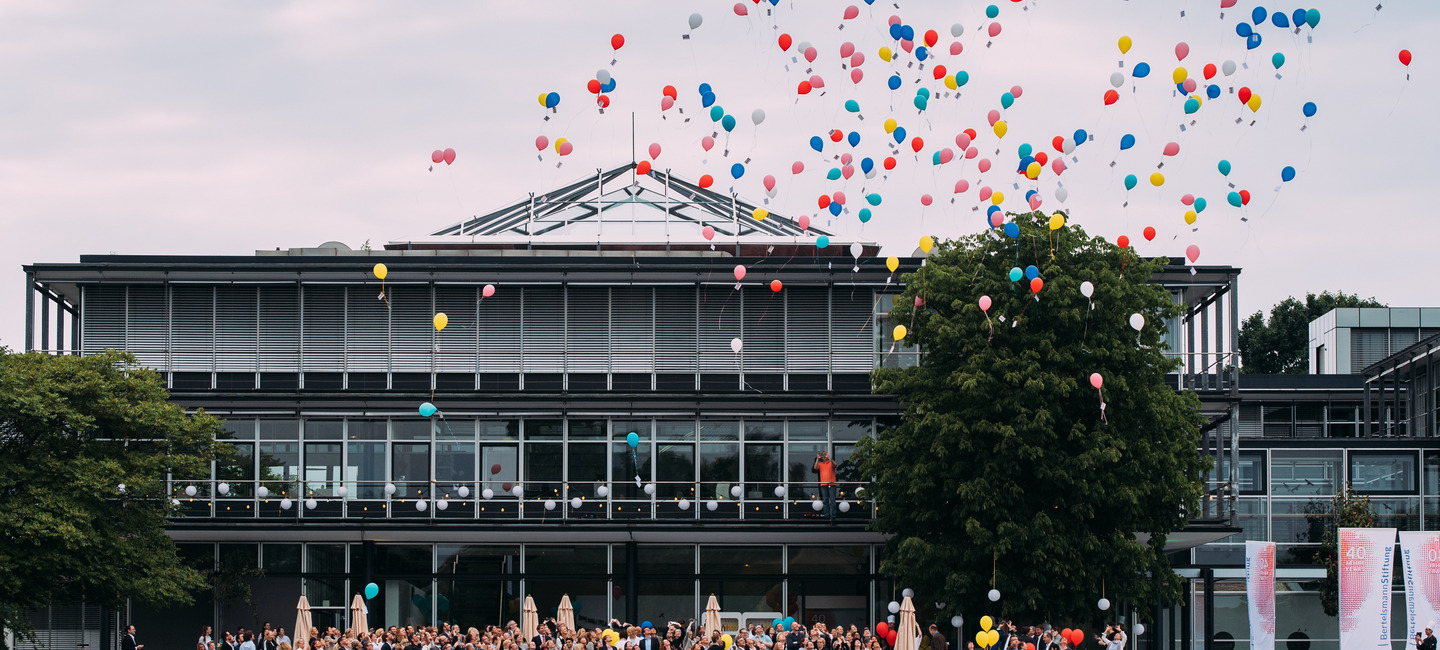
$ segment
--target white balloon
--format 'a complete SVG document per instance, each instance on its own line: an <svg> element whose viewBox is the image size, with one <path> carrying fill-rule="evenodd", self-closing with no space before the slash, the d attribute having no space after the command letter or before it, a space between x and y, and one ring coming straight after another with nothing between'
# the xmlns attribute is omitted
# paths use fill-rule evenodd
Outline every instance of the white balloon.
<svg viewBox="0 0 1440 650"><path fill-rule="evenodd" d="M288 498L283 498L280 503L281 510L287 510L291 509L292 505L292 501Z"/></svg>
<svg viewBox="0 0 1440 650"><path fill-rule="evenodd" d="M1229 76L1234 74L1237 68L1236 63L1232 60L1226 60L1222 65L1222 71L1225 76Z"/></svg>
<svg viewBox="0 0 1440 650"><path fill-rule="evenodd" d="M996 602L1000 599L1001 595L999 591L995 589L990 589L987 595L988 599L992 602Z"/></svg>
<svg viewBox="0 0 1440 650"><path fill-rule="evenodd" d="M317 500L313 498L310 498L305 501L305 505L306 509L312 510L316 508L318 504Z"/></svg>
<svg viewBox="0 0 1440 650"><path fill-rule="evenodd" d="M715 511L718 507L718 502L714 500L709 500L706 504L707 509L711 511Z"/></svg>
<svg viewBox="0 0 1440 650"><path fill-rule="evenodd" d="M603 485L598 487L596 491L598 497L602 498L606 498L609 493L608 487Z"/></svg>
<svg viewBox="0 0 1440 650"><path fill-rule="evenodd" d="M1080 286L1080 291L1084 297L1090 298L1093 294L1094 289L1094 285L1088 281L1084 281Z"/></svg>
<svg viewBox="0 0 1440 650"><path fill-rule="evenodd" d="M257 496L262 499L268 498L269 493L268 488L264 486L257 487Z"/></svg>
<svg viewBox="0 0 1440 650"><path fill-rule="evenodd" d="M795 52L802 53L811 46L811 43L807 41L800 41L795 49Z"/></svg>
<svg viewBox="0 0 1440 650"><path fill-rule="evenodd" d="M348 489L343 486L339 486L336 491L337 496L343 499L348 496Z"/></svg>
<svg viewBox="0 0 1440 650"><path fill-rule="evenodd" d="M699 13L692 13L688 19L689 28L693 30L699 27L703 22L703 16Z"/></svg>
<svg viewBox="0 0 1440 650"><path fill-rule="evenodd" d="M1145 324L1145 320L1144 316L1138 313L1134 313L1129 318L1129 323L1132 328L1138 331L1143 330Z"/></svg>
<svg viewBox="0 0 1440 650"><path fill-rule="evenodd" d="M838 504L838 508L840 512L845 513L850 511L851 507L850 503L847 501L842 501Z"/></svg>
<svg viewBox="0 0 1440 650"><path fill-rule="evenodd" d="M217 490L220 495L227 495L230 490L229 483L222 482L217 485Z"/></svg>
<svg viewBox="0 0 1440 650"><path fill-rule="evenodd" d="M1074 150L1076 145L1072 139L1067 138L1063 141L1062 145L1062 149L1063 153L1067 155L1071 154Z"/></svg>
<svg viewBox="0 0 1440 650"><path fill-rule="evenodd" d="M888 604L887 608L890 613L898 613L900 608L900 603L892 601Z"/></svg>
<svg viewBox="0 0 1440 650"><path fill-rule="evenodd" d="M428 503L424 500L420 500L415 502L415 506L416 510L422 512L426 511L428 507Z"/></svg>
<svg viewBox="0 0 1440 650"><path fill-rule="evenodd" d="M740 498L742 491L742 487L738 486L733 486L730 490L730 495L734 498Z"/></svg>
<svg viewBox="0 0 1440 650"><path fill-rule="evenodd" d="M863 252L863 246L860 242L856 242L851 244L850 249L851 255L857 260L860 258Z"/></svg>
<svg viewBox="0 0 1440 650"><path fill-rule="evenodd" d="M780 498L784 498L786 494L786 488L783 486L777 486L773 491L776 497Z"/></svg>
<svg viewBox="0 0 1440 650"><path fill-rule="evenodd" d="M484 499L489 500L494 497L494 491L490 488L483 488L481 495Z"/></svg>
<svg viewBox="0 0 1440 650"><path fill-rule="evenodd" d="M1110 607L1110 601L1105 598L1101 598L1097 603L1097 607L1102 611L1107 611Z"/></svg>
<svg viewBox="0 0 1440 650"><path fill-rule="evenodd" d="M444 499L441 499L436 501L436 508L439 510L446 510L448 507L448 500Z"/></svg>
<svg viewBox="0 0 1440 650"><path fill-rule="evenodd" d="M902 596L912 598L914 597L914 590L907 588L902 591Z"/></svg>
<svg viewBox="0 0 1440 650"><path fill-rule="evenodd" d="M753 111L751 116L752 122L756 125L760 124L766 119L766 114L764 110L758 108Z"/></svg>
<svg viewBox="0 0 1440 650"><path fill-rule="evenodd" d="M964 26L960 23L956 23L951 26L950 31L953 37L958 37L964 34Z"/></svg>
<svg viewBox="0 0 1440 650"><path fill-rule="evenodd" d="M1064 187L1058 187L1055 192L1055 197L1057 202L1064 203L1068 197L1068 189Z"/></svg>
<svg viewBox="0 0 1440 650"><path fill-rule="evenodd" d="M652 482L652 484L646 484L643 489L646 495L653 495L655 492L655 486Z"/></svg>
<svg viewBox="0 0 1440 650"><path fill-rule="evenodd" d="M192 484L191 486L187 486L184 490L184 493L189 497L194 497L198 491Z"/></svg>
<svg viewBox="0 0 1440 650"><path fill-rule="evenodd" d="M775 198L778 193L778 188L773 188L765 191L766 195L770 198Z"/></svg>
<svg viewBox="0 0 1440 650"><path fill-rule="evenodd" d="M869 171L864 174L867 179L873 179L877 174L877 168L873 167Z"/></svg>
<svg viewBox="0 0 1440 650"><path fill-rule="evenodd" d="M384 492L386 496L390 496L394 495L397 489L395 485L387 482L384 487Z"/></svg>
<svg viewBox="0 0 1440 650"><path fill-rule="evenodd" d="M952 627L959 628L963 625L963 619L960 615L956 615L951 618Z"/></svg>
<svg viewBox="0 0 1440 650"><path fill-rule="evenodd" d="M172 498L171 502L172 506L179 506L181 502L177 499Z"/></svg>
<svg viewBox="0 0 1440 650"><path fill-rule="evenodd" d="M596 80L600 82L603 85L608 85L611 80L611 73L605 69L599 69L596 74Z"/></svg>
<svg viewBox="0 0 1440 650"><path fill-rule="evenodd" d="M571 509L577 509L581 508L583 504L582 500L578 497L573 497L570 501Z"/></svg>
<svg viewBox="0 0 1440 650"><path fill-rule="evenodd" d="M855 489L855 493L857 497L862 497L867 489L863 486L860 486Z"/></svg>
<svg viewBox="0 0 1440 650"><path fill-rule="evenodd" d="M733 338L730 344L733 352L738 354L742 351L743 347L743 342L741 338L735 337L737 338Z"/></svg>
<svg viewBox="0 0 1440 650"><path fill-rule="evenodd" d="M1123 86L1125 79L1125 75L1121 72L1115 71L1110 77L1110 83L1116 88Z"/></svg>
<svg viewBox="0 0 1440 650"><path fill-rule="evenodd" d="M556 502L552 499L548 499L544 502L544 506L546 510L554 510L556 506Z"/></svg>
<svg viewBox="0 0 1440 650"><path fill-rule="evenodd" d="M467 486L460 486L457 491L458 495L462 498L468 498L470 491Z"/></svg>
<svg viewBox="0 0 1440 650"><path fill-rule="evenodd" d="M691 505L689 500L682 498L677 504L680 510L684 511L688 511Z"/></svg>

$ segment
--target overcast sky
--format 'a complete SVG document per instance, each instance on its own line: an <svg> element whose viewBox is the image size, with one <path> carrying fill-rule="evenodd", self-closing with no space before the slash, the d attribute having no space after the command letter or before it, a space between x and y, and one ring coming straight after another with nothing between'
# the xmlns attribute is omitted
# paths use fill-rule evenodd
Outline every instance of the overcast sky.
<svg viewBox="0 0 1440 650"><path fill-rule="evenodd" d="M658 164L690 179L710 172L728 189L731 162L753 160L734 191L761 200L765 173L780 179L771 210L786 215L815 214L819 194L844 190L853 210L827 224L845 240L878 241L888 254L907 254L922 234L949 236L981 230L980 186L1005 190L1007 209L1022 210L1024 190L1038 189L1045 209L1066 208L1092 234L1139 236L1147 224L1160 232L1140 253L1180 257L1191 242L1201 247L1200 263L1242 266L1240 304L1247 314L1292 294L1338 288L1401 306L1440 306L1435 253L1440 230L1434 211L1439 2L1319 2L1323 21L1297 35L1264 22L1261 47L1249 52L1234 28L1257 5L1243 1L1220 16L1219 0L1150 2L1115 0L997 2L1002 33L989 39L984 2L877 2L843 21L844 2L763 2L739 18L730 2L362 2L49 2L0 1L0 259L11 274L1 285L0 344L22 347L22 263L77 261L80 254L239 254L339 240L355 246L407 239L630 160L632 110L641 157L650 141L663 145ZM839 152L881 159L890 152L882 125L889 116L926 143L919 159L906 148L889 176L827 183L823 176ZM1187 117L1170 81L1179 40L1191 47L1183 64L1199 82L1203 64L1235 60L1243 69L1215 79L1225 93ZM1014 174L1020 143L1055 155L1050 139L1081 127L1094 135L1059 179L1049 169L1033 184ZM887 64L878 57L891 14L941 37L923 72L908 53ZM936 61L971 76L960 97L936 98L922 115L912 105L918 78L944 92L929 72ZM974 160L933 167L929 155L968 127L982 134L975 146L996 165L981 175ZM702 114L696 86L707 81L739 125L707 155L698 143L718 127ZM617 80L610 109L601 116L584 86L603 67ZM1016 84L1024 93L1004 115L1010 130L998 143L985 117ZM828 144L823 155L808 148L809 138L833 128L861 133L859 147ZM814 45L820 57L809 65L774 44L781 31ZM537 160L535 137L568 138L576 148L559 169L553 148ZM847 40L866 56L861 83L853 84L838 52ZM869 191L885 196L870 224L858 223L855 200ZM825 79L825 89L800 98L795 91L808 66ZM1122 58L1127 78L1114 107L1101 101ZM1183 222L1187 192L1209 203L1193 228ZM1254 115L1229 92L1245 85L1261 95L1262 107ZM1254 194L1244 211L1226 204L1230 181ZM450 147L458 152L456 163L430 171L430 151ZM1172 140L1181 152L1164 160L1164 187L1146 181ZM550 122L535 97L548 90L563 97ZM661 88L677 86L680 100L661 120ZM950 57L951 25L963 24L962 54ZM1127 77L1142 60L1154 69L1146 80ZM1297 178L1276 192L1285 165L1296 167ZM1300 107L1309 100L1319 107L1307 127ZM1408 71L1396 58L1401 47L1415 52ZM1142 180L1127 196L1122 179L1132 172ZM1130 35L1135 47L1122 57L1115 43ZM886 88L892 70L905 80L899 91ZM1222 158L1235 167L1228 180L1215 169ZM1278 51L1287 58L1277 77L1270 58ZM686 18L695 11L705 22L691 33ZM1117 147L1126 132L1138 141L1128 152ZM1063 206L1054 197L1059 180L1070 194ZM618 54L609 45L614 32L627 38ZM858 117L843 110L846 98L861 104ZM798 178L788 171L797 159L808 167ZM758 107L768 115L758 127L749 118ZM969 192L952 194L958 179L969 180Z"/></svg>

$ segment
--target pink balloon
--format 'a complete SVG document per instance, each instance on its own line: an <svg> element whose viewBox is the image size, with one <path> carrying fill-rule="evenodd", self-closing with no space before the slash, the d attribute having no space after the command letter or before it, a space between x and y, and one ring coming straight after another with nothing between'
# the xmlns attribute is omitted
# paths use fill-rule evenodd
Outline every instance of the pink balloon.
<svg viewBox="0 0 1440 650"><path fill-rule="evenodd" d="M966 149L965 154L965 159L975 159L978 155L978 147L971 146Z"/></svg>
<svg viewBox="0 0 1440 650"><path fill-rule="evenodd" d="M954 187L954 193L964 193L969 189L969 185L968 181L964 179L959 179L956 183Z"/></svg>
<svg viewBox="0 0 1440 650"><path fill-rule="evenodd" d="M807 231L810 224L810 217L807 215L801 215L798 219L798 224L802 231Z"/></svg>
<svg viewBox="0 0 1440 650"><path fill-rule="evenodd" d="M748 13L748 8L742 3L736 3L733 8L734 13L738 16L746 16Z"/></svg>
<svg viewBox="0 0 1440 650"><path fill-rule="evenodd" d="M949 51L952 56L961 54L963 50L963 45L959 41L955 41L950 44Z"/></svg>
<svg viewBox="0 0 1440 650"><path fill-rule="evenodd" d="M443 159L447 165L453 163L456 157L456 152L452 148L448 148L443 151Z"/></svg>
<svg viewBox="0 0 1440 650"><path fill-rule="evenodd" d="M1235 6L1237 0L1221 0L1220 4L1221 8L1229 8Z"/></svg>
<svg viewBox="0 0 1440 650"><path fill-rule="evenodd" d="M1194 244L1192 244L1187 247L1186 252L1187 257L1192 264L1196 262L1200 253L1198 246Z"/></svg>
<svg viewBox="0 0 1440 650"><path fill-rule="evenodd" d="M989 308L992 306L992 302L991 298L987 295L980 297L978 301L978 305L984 312L988 312Z"/></svg>
<svg viewBox="0 0 1440 650"><path fill-rule="evenodd" d="M702 236L707 240L712 240L715 236L715 229L711 226L706 225L702 230Z"/></svg>
<svg viewBox="0 0 1440 650"><path fill-rule="evenodd" d="M814 62L818 56L818 52L813 46L806 49L803 53L804 58L809 62Z"/></svg>
<svg viewBox="0 0 1440 650"><path fill-rule="evenodd" d="M708 151L714 146L715 142L714 138L708 135L703 137L701 142L703 150Z"/></svg>
<svg viewBox="0 0 1440 650"><path fill-rule="evenodd" d="M979 201L986 201L992 196L993 190L987 185L980 188L978 195Z"/></svg>
<svg viewBox="0 0 1440 650"><path fill-rule="evenodd" d="M990 223L992 227L999 228L1003 223L1003 213L998 211L991 214L990 219Z"/></svg>
<svg viewBox="0 0 1440 650"><path fill-rule="evenodd" d="M845 194L841 191L836 191L832 196L832 201L839 204L843 206L846 202L846 198Z"/></svg>
<svg viewBox="0 0 1440 650"><path fill-rule="evenodd" d="M862 80L863 76L863 71L858 68L853 68L850 72L850 78L852 79L852 83L857 84Z"/></svg>
<svg viewBox="0 0 1440 650"><path fill-rule="evenodd" d="M887 26L902 23L901 18L897 15L893 15L889 17Z"/></svg>
<svg viewBox="0 0 1440 650"><path fill-rule="evenodd" d="M662 150L661 146L657 143L651 143L648 148L648 154L652 160L658 158Z"/></svg>
<svg viewBox="0 0 1440 650"><path fill-rule="evenodd" d="M1041 204L1041 200L1038 194L1031 196L1028 203L1031 210L1037 210Z"/></svg>
<svg viewBox="0 0 1440 650"><path fill-rule="evenodd" d="M845 153L841 155L840 162L844 165L850 165L853 160L853 155L849 153Z"/></svg>
<svg viewBox="0 0 1440 650"><path fill-rule="evenodd" d="M998 36L1001 32L1001 27L1000 23L996 22L991 22L988 28L988 33L991 38Z"/></svg>
<svg viewBox="0 0 1440 650"><path fill-rule="evenodd" d="M841 170L843 178L847 180L853 176L854 172L854 167L851 165L844 165Z"/></svg>
<svg viewBox="0 0 1440 650"><path fill-rule="evenodd" d="M560 145L559 155L566 156L570 154L573 150L573 145L570 141L566 141Z"/></svg>
<svg viewBox="0 0 1440 650"><path fill-rule="evenodd" d="M812 75L809 79L810 84L812 88L817 89L824 87L824 80L818 75Z"/></svg>
<svg viewBox="0 0 1440 650"><path fill-rule="evenodd" d="M1018 98L1022 96L1023 90L1021 86L1016 85L1009 89L1014 98Z"/></svg>
<svg viewBox="0 0 1440 650"><path fill-rule="evenodd" d="M925 194L920 197L920 201L923 206L927 206L931 205L933 201L933 197L929 194Z"/></svg>
<svg viewBox="0 0 1440 650"><path fill-rule="evenodd" d="M913 41L901 39L900 44L901 47L905 52L910 53L913 49L914 45Z"/></svg>
<svg viewBox="0 0 1440 650"><path fill-rule="evenodd" d="M987 113L987 120L990 126L994 126L996 122L998 122L1000 118L1000 114L998 110L992 109Z"/></svg>
<svg viewBox="0 0 1440 650"><path fill-rule="evenodd" d="M482 292L482 297L492 297L495 293L496 289L493 284L488 284L483 287Z"/></svg>
<svg viewBox="0 0 1440 650"><path fill-rule="evenodd" d="M536 148L541 151L545 150L549 146L549 141L547 137L543 135L541 135L536 138L535 143Z"/></svg>
<svg viewBox="0 0 1440 650"><path fill-rule="evenodd" d="M844 10L843 19L848 20L853 19L858 16L859 10L857 6L851 5Z"/></svg>
<svg viewBox="0 0 1440 650"><path fill-rule="evenodd" d="M966 133L962 132L955 137L955 143L961 150L965 150L970 146L971 140L970 136Z"/></svg>
<svg viewBox="0 0 1440 650"><path fill-rule="evenodd" d="M742 281L746 275L746 268L742 265L736 265L734 269L734 276L737 281Z"/></svg>
<svg viewBox="0 0 1440 650"><path fill-rule="evenodd" d="M797 175L804 171L804 165L802 161L797 161L792 164L792 174Z"/></svg>
<svg viewBox="0 0 1440 650"><path fill-rule="evenodd" d="M984 158L979 161L978 166L979 171L982 173L988 172L991 168L992 165L990 160L988 158Z"/></svg>
<svg viewBox="0 0 1440 650"><path fill-rule="evenodd" d="M865 55L861 52L855 52L850 58L850 64L852 68L862 66L865 60Z"/></svg>
<svg viewBox="0 0 1440 650"><path fill-rule="evenodd" d="M1182 61L1189 55L1189 47L1187 43L1183 42L1179 42L1175 47L1175 54L1178 61Z"/></svg>
<svg viewBox="0 0 1440 650"><path fill-rule="evenodd" d="M776 183L776 178L772 175L766 175L763 179L763 185L766 190L774 190Z"/></svg>
<svg viewBox="0 0 1440 650"><path fill-rule="evenodd" d="M668 96L662 96L661 101L661 105L662 111L668 110L670 108L674 106L674 100Z"/></svg>
<svg viewBox="0 0 1440 650"><path fill-rule="evenodd" d="M1194 201L1194 196L1191 194L1185 194L1180 199L1182 204L1188 206L1193 205Z"/></svg>
<svg viewBox="0 0 1440 650"><path fill-rule="evenodd" d="M1051 165L1052 171L1058 176L1067 168L1062 158L1057 157L1052 160Z"/></svg>
<svg viewBox="0 0 1440 650"><path fill-rule="evenodd" d="M1103 377L1098 373L1093 373L1090 377L1090 382L1092 386L1098 389L1102 388L1103 382Z"/></svg>
<svg viewBox="0 0 1440 650"><path fill-rule="evenodd" d="M943 164L949 163L954 158L954 152L949 148L943 148L939 153L940 162Z"/></svg>
<svg viewBox="0 0 1440 650"><path fill-rule="evenodd" d="M1174 142L1170 142L1165 145L1162 153L1166 156L1173 156L1177 155L1179 151L1179 147L1178 143Z"/></svg>
<svg viewBox="0 0 1440 650"><path fill-rule="evenodd" d="M855 51L855 47L853 43L846 41L840 47L840 54L841 58L847 58L852 56Z"/></svg>
<svg viewBox="0 0 1440 650"><path fill-rule="evenodd" d="M1197 87L1197 82L1193 79L1188 78L1182 83L1182 87L1187 94L1195 92Z"/></svg>
<svg viewBox="0 0 1440 650"><path fill-rule="evenodd" d="M441 150L433 150L431 158L433 163L438 164L444 161L444 152ZM541 148L543 149L543 145Z"/></svg>

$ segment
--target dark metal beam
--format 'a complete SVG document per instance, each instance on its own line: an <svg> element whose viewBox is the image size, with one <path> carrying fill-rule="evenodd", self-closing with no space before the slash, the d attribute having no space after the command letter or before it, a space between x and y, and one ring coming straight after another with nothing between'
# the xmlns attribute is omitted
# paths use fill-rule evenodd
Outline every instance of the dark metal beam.
<svg viewBox="0 0 1440 650"><path fill-rule="evenodd" d="M34 344L34 300L36 289L35 277L33 272L27 272L26 277L26 296L25 319L25 352L33 350Z"/></svg>

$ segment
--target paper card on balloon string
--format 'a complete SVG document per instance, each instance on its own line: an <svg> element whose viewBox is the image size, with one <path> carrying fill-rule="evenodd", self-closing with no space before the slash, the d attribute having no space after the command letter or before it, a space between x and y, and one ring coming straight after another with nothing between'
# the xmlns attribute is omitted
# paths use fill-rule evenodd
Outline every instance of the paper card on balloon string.
<svg viewBox="0 0 1440 650"><path fill-rule="evenodd" d="M1184 10L1181 10L1180 13L1180 17L1185 17L1186 13Z"/></svg>
<svg viewBox="0 0 1440 650"><path fill-rule="evenodd" d="M844 28L844 24L840 24L837 28L837 30L843 30Z"/></svg>
<svg viewBox="0 0 1440 650"><path fill-rule="evenodd" d="M1309 126L1303 125L1302 126L1300 129L1301 132L1305 131L1308 127Z"/></svg>
<svg viewBox="0 0 1440 650"><path fill-rule="evenodd" d="M1193 276L1197 274L1197 270L1192 267L1190 270L1190 274Z"/></svg>
<svg viewBox="0 0 1440 650"><path fill-rule="evenodd" d="M1242 62L1241 65L1242 69L1247 69L1248 71L1248 62Z"/></svg>
<svg viewBox="0 0 1440 650"><path fill-rule="evenodd" d="M1000 315L998 319L1001 323L1006 322L1006 318L1004 315Z"/></svg>
<svg viewBox="0 0 1440 650"><path fill-rule="evenodd" d="M686 34L682 35L682 40L689 40L690 36L689 34Z"/></svg>
<svg viewBox="0 0 1440 650"><path fill-rule="evenodd" d="M1241 124L1243 120L1241 119L1243 118L1236 118L1235 121L1236 124Z"/></svg>
<svg viewBox="0 0 1440 650"><path fill-rule="evenodd" d="M1111 160L1113 161L1108 165L1112 168L1115 166L1116 166L1116 161Z"/></svg>
<svg viewBox="0 0 1440 650"><path fill-rule="evenodd" d="M1078 156L1072 156L1072 163L1078 163Z"/></svg>
<svg viewBox="0 0 1440 650"><path fill-rule="evenodd" d="M1164 163L1162 162L1157 165L1157 169L1160 169L1164 167Z"/></svg>
<svg viewBox="0 0 1440 650"><path fill-rule="evenodd" d="M1307 43L1312 43L1313 45L1313 35L1309 35L1311 36L1307 36ZM1298 27L1297 30L1298 32Z"/></svg>
<svg viewBox="0 0 1440 650"><path fill-rule="evenodd" d="M989 48L992 46L993 42L987 41L986 47Z"/></svg>
<svg viewBox="0 0 1440 650"><path fill-rule="evenodd" d="M433 165L428 168L429 171L433 172L434 166L433 168Z"/></svg>
<svg viewBox="0 0 1440 650"><path fill-rule="evenodd" d="M1012 189L1014 190L1018 190L1020 188L1019 187L1018 183L1016 183L1012 185Z"/></svg>
<svg viewBox="0 0 1440 650"><path fill-rule="evenodd" d="M1123 203L1122 202L1122 207L1128 207L1128 201L1127 201Z"/></svg>
<svg viewBox="0 0 1440 650"><path fill-rule="evenodd" d="M1275 77L1278 81L1279 80L1282 78L1282 75L1276 72Z"/></svg>

